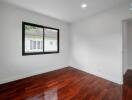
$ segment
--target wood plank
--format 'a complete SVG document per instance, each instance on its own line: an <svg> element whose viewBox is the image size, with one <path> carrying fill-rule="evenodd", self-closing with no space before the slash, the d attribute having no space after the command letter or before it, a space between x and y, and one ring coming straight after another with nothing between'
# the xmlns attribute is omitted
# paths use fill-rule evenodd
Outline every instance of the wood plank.
<svg viewBox="0 0 132 100"><path fill-rule="evenodd" d="M30 77L12 82L0 85L0 100L122 100L122 86L120 85L109 81L90 74L71 67L67 67L62 69L46 73ZM127 93L127 95L125 95L125 97L131 95L130 93ZM130 90L126 92L132 92L131 90ZM128 100L130 99L125 99Z"/></svg>

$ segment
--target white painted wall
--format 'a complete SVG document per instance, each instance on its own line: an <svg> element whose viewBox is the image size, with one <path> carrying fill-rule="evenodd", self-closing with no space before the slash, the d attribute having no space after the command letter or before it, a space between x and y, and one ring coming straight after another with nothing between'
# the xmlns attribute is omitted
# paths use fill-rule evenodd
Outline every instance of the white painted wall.
<svg viewBox="0 0 132 100"><path fill-rule="evenodd" d="M127 33L128 37L127 41L128 49L128 69L131 69L132 71L132 20L128 20L127 27L127 31L128 35Z"/></svg>
<svg viewBox="0 0 132 100"><path fill-rule="evenodd" d="M7 4L1 3L0 4L0 83L3 83L18 79L33 75L57 69L68 66L68 60L69 42L69 24L47 16L42 15L32 12L19 8ZM60 29L60 53L56 54L37 55L31 56L22 56L22 21L25 21L42 25L49 26Z"/></svg>
<svg viewBox="0 0 132 100"><path fill-rule="evenodd" d="M64 67L70 65L77 68L104 78L120 84L122 83L122 73L123 75L122 64L122 20L127 19L132 17L132 12L128 11L128 4L124 4L115 8L103 12L94 16L89 17L77 22L70 25L64 22L42 15L22 9L6 4L0 3L0 60L0 83L4 83L10 81L45 72L53 70ZM54 27L60 29L60 54L53 54L30 56L22 56L22 21L25 21L44 25ZM69 32L71 29L71 34L69 37ZM68 64L69 58L70 60Z"/></svg>
<svg viewBox="0 0 132 100"><path fill-rule="evenodd" d="M129 21L125 20L122 22L123 28L122 26L123 30L123 35L122 33L123 39L122 37L123 41L122 44L123 42L123 56L122 54L123 60L121 61L123 61L122 65L123 63L123 69L124 75L128 69L128 44L127 46L128 42L127 43L128 39L128 28L127 30L128 26L128 22Z"/></svg>
<svg viewBox="0 0 132 100"><path fill-rule="evenodd" d="M122 74L123 76L122 63L122 20L127 19L132 17L132 12L128 10L130 4L126 3L123 4L115 8L108 10L94 16L93 16L86 18L85 19L72 24L72 28L71 33L72 31L71 48L72 46L70 65L74 66L77 68L96 75L112 81L117 83L122 84L123 80Z"/></svg>

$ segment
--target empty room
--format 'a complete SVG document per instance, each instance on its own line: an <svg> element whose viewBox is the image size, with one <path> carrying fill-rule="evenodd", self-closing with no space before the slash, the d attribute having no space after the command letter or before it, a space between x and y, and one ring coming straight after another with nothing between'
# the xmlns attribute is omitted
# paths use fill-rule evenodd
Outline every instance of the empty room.
<svg viewBox="0 0 132 100"><path fill-rule="evenodd" d="M132 100L132 0L0 0L0 100Z"/></svg>

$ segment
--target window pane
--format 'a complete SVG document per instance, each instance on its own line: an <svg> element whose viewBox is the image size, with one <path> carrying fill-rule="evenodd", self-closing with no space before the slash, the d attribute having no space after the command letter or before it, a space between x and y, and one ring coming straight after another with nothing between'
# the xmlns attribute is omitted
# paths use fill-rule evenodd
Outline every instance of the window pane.
<svg viewBox="0 0 132 100"><path fill-rule="evenodd" d="M35 51L36 47L36 41L33 41L33 48Z"/></svg>
<svg viewBox="0 0 132 100"><path fill-rule="evenodd" d="M25 25L25 51L26 53L39 52L43 52L43 47L40 48L40 42L38 44L38 40L39 41L43 41L43 28L33 26L29 25ZM41 45L42 47L43 45L44 44Z"/></svg>
<svg viewBox="0 0 132 100"><path fill-rule="evenodd" d="M43 41L41 41L41 49L43 49Z"/></svg>
<svg viewBox="0 0 132 100"><path fill-rule="evenodd" d="M37 48L40 49L40 41L38 41L37 44Z"/></svg>
<svg viewBox="0 0 132 100"><path fill-rule="evenodd" d="M58 31L57 30L49 29L45 29L45 33L44 42L44 47L45 45L44 50L46 52L56 52L58 47L57 43L58 43L57 39L58 41L57 37Z"/></svg>
<svg viewBox="0 0 132 100"><path fill-rule="evenodd" d="M33 45L33 41L31 39L30 41L30 50L32 50Z"/></svg>

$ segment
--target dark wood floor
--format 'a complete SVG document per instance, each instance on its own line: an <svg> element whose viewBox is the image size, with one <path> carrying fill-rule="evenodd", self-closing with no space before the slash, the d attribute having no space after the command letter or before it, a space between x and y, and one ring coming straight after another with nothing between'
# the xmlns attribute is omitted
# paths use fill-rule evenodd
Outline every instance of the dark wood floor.
<svg viewBox="0 0 132 100"><path fill-rule="evenodd" d="M66 68L50 72L27 78L13 82L1 85L0 86L0 100L122 100L122 86L103 79L95 76L76 69L69 67ZM132 84L128 84L131 86L127 87L126 85L124 91L126 91L125 97L127 98L127 96L131 97L131 99L125 99L128 100L132 100L132 94L131 96L132 91L131 90ZM125 77L129 77L129 74L128 76Z"/></svg>
<svg viewBox="0 0 132 100"><path fill-rule="evenodd" d="M123 88L124 86L123 90L124 88L123 92L124 96L124 100L132 100L132 70L128 70L124 76L124 83Z"/></svg>

